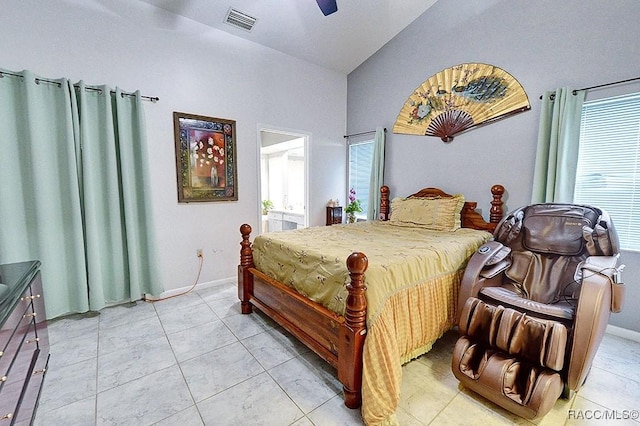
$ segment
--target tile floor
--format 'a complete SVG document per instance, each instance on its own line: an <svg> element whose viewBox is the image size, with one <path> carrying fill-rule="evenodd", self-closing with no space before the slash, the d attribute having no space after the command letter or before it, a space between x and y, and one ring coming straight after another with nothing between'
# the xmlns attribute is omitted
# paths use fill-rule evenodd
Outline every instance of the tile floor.
<svg viewBox="0 0 640 426"><path fill-rule="evenodd" d="M261 314L240 315L235 285L229 284L205 288L165 301L107 308L98 314L67 317L50 323L51 357L35 425L259 425L362 425L360 411L347 409L342 402L341 385L336 379L334 370ZM450 371L450 360L457 333L451 331L437 342L432 351L404 366L400 406L397 417L401 425L447 425L530 424L461 387ZM545 425L604 424L603 416L616 417L608 423L639 425L629 418L640 408L640 344L607 334L599 351L586 385L571 400L558 400L552 412L536 424Z"/></svg>

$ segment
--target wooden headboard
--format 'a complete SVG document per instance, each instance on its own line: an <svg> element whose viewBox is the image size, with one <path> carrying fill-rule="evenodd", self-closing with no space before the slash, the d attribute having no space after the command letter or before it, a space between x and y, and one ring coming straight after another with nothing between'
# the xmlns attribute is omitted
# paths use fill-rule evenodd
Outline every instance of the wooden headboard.
<svg viewBox="0 0 640 426"><path fill-rule="evenodd" d="M489 222L486 222L481 214L476 211L477 206L477 202L466 201L461 212L461 221L462 227L489 231L493 232L495 228L504 215L502 197L504 193L505 189L502 185L497 184L491 187L492 197ZM388 186L384 186L379 190L381 191L380 212L379 219L385 221L389 219L390 213L390 192ZM437 188L428 187L408 196L407 198L414 197L418 198L437 197L451 197L453 196Z"/></svg>

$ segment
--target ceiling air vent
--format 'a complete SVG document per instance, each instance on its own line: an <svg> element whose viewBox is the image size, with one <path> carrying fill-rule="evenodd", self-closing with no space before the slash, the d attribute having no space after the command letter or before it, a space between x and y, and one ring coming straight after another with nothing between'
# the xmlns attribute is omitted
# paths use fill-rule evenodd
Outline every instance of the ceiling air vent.
<svg viewBox="0 0 640 426"><path fill-rule="evenodd" d="M224 22L228 24L236 27L246 31L251 31L257 20L257 19L245 13L232 8L230 8L225 18Z"/></svg>

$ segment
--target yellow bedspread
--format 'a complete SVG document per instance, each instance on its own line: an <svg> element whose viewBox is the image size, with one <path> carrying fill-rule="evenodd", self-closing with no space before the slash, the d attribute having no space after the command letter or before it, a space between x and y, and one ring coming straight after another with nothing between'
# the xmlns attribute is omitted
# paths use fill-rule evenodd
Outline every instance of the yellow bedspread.
<svg viewBox="0 0 640 426"><path fill-rule="evenodd" d="M349 277L345 262L348 256L355 251L363 252L370 262L365 276L367 306L367 336L364 347L363 362L362 414L366 424L394 424L399 395L403 364L429 350L434 341L453 325L459 283L468 259L479 246L492 237L486 232L462 228L452 232L435 231L419 228L395 226L387 222L373 221L264 234L253 241L253 258L257 269L285 284L292 286L300 293L339 314L344 314Z"/></svg>

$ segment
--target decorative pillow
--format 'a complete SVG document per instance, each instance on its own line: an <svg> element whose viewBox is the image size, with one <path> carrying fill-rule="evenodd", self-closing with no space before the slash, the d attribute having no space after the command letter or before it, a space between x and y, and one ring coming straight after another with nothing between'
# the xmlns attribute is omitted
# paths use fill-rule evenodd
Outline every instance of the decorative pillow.
<svg viewBox="0 0 640 426"><path fill-rule="evenodd" d="M455 231L461 227L461 221L460 214L465 202L464 196L459 193L451 197L408 198L394 198L391 203L391 212L390 223L395 225L420 227L438 231Z"/></svg>

